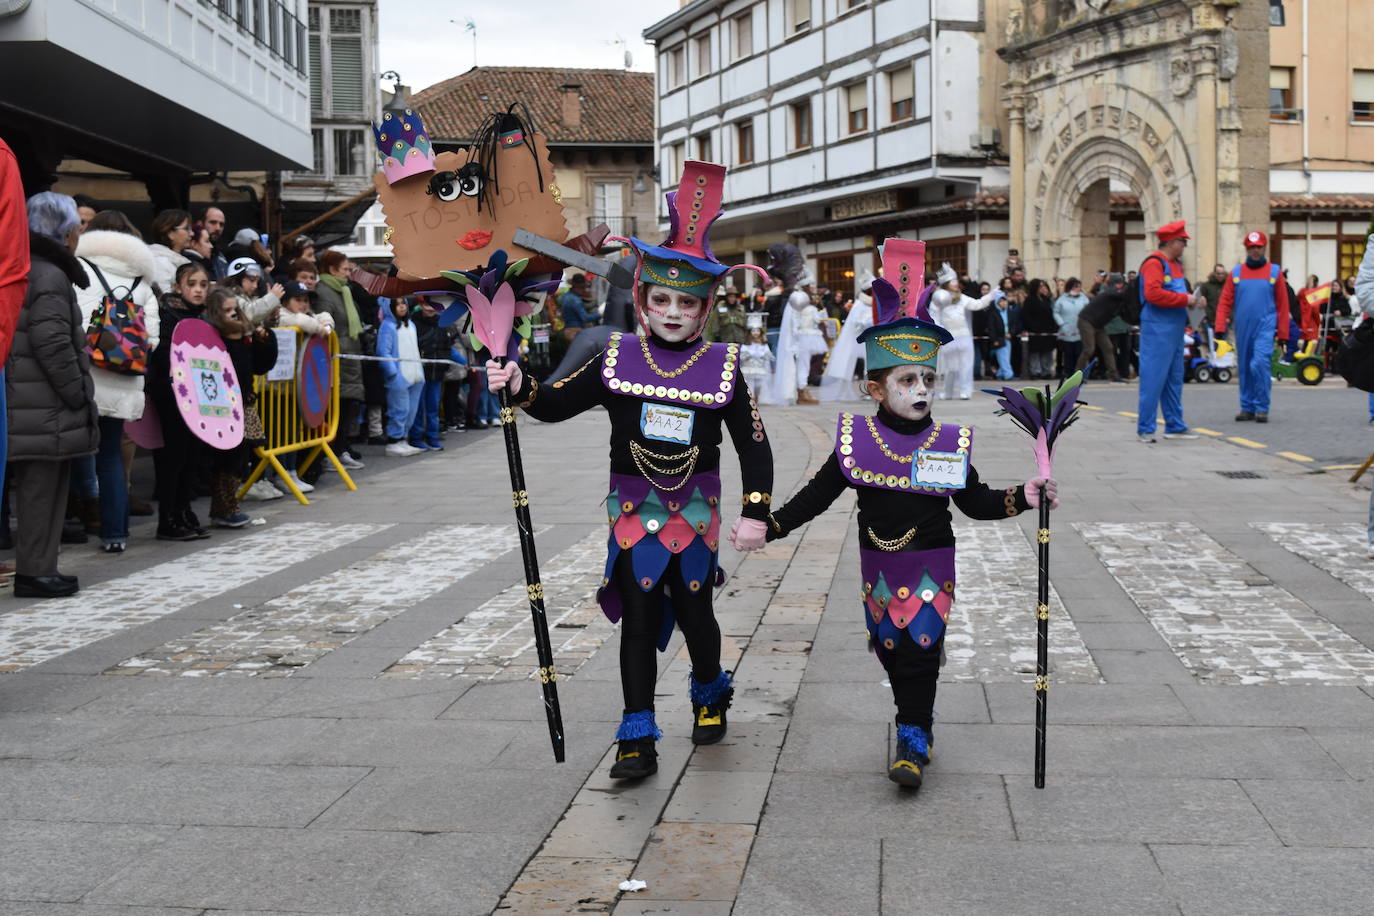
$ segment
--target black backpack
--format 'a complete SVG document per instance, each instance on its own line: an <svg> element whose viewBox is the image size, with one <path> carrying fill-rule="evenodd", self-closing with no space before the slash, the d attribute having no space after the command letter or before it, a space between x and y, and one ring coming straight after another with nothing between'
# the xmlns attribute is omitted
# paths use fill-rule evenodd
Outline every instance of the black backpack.
<svg viewBox="0 0 1374 916"><path fill-rule="evenodd" d="M1366 316L1362 324L1344 337L1335 359L1335 368L1352 386L1367 392L1374 392L1374 317Z"/></svg>

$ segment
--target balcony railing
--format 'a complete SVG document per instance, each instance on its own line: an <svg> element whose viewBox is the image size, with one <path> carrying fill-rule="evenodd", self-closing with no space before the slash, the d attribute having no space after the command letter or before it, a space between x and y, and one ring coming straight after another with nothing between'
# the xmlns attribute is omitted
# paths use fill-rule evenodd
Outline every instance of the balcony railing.
<svg viewBox="0 0 1374 916"><path fill-rule="evenodd" d="M610 228L610 234L614 236L628 237L637 235L637 218L633 216L594 216L587 217L587 229L589 230L603 223Z"/></svg>
<svg viewBox="0 0 1374 916"><path fill-rule="evenodd" d="M305 25L278 0L201 0L203 5L217 9L224 20L234 23L240 33L252 36L256 43L302 75L308 73L309 59Z"/></svg>

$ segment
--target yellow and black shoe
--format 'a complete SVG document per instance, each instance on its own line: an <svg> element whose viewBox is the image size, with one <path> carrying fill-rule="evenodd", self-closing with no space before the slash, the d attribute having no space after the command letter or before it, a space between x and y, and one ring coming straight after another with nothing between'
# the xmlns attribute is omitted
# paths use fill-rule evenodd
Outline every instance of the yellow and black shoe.
<svg viewBox="0 0 1374 916"><path fill-rule="evenodd" d="M888 778L899 785L915 789L921 787L925 767L930 764L929 742L925 731L917 726L899 725L897 729L898 736L896 758L888 769Z"/></svg>
<svg viewBox="0 0 1374 916"><path fill-rule="evenodd" d="M733 681L731 672L722 670L712 681L704 684L697 682L694 674L690 679L690 690L694 716L692 739L693 745L707 745L717 743L725 736L727 729L726 713L733 699Z"/></svg>
<svg viewBox="0 0 1374 916"><path fill-rule="evenodd" d="M645 778L657 772L657 756L654 737L644 737L619 741L616 760L610 771L611 778L628 780Z"/></svg>

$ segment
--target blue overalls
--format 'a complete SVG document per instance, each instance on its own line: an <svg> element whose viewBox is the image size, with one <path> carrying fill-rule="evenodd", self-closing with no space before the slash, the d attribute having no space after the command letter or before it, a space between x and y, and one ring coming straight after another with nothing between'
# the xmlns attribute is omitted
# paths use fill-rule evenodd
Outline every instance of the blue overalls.
<svg viewBox="0 0 1374 916"><path fill-rule="evenodd" d="M1184 336L1188 318L1186 307L1170 308L1157 306L1147 301L1142 306L1140 321L1139 391L1137 429L1140 435L1151 435L1155 432L1157 411L1162 408L1166 434L1187 432L1182 409L1182 391L1184 372ZM1162 263L1164 290L1187 294L1189 290L1185 278L1172 276L1170 264L1163 257L1151 255Z"/></svg>
<svg viewBox="0 0 1374 916"><path fill-rule="evenodd" d="M1232 280L1234 291L1234 337L1238 361L1240 410L1251 414L1269 413L1271 394L1271 360L1277 327L1276 286L1281 273L1279 265L1271 263L1269 277L1242 278L1241 265L1233 267Z"/></svg>

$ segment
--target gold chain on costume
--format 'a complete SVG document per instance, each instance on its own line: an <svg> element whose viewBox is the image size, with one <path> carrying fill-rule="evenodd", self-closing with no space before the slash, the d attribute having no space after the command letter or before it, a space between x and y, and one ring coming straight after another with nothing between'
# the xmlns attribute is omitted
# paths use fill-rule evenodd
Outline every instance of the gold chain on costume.
<svg viewBox="0 0 1374 916"><path fill-rule="evenodd" d="M646 337L640 337L639 339L644 357L648 365L660 378L675 378L680 376L688 370L697 360L711 349L711 342L705 342L682 366L670 372L662 369L657 365L652 355Z"/></svg>
<svg viewBox="0 0 1374 916"><path fill-rule="evenodd" d="M866 531L871 542L881 550L888 552L897 552L907 546L917 533L917 529L913 527L899 538L892 540L885 540L878 537L870 526Z"/></svg>
<svg viewBox="0 0 1374 916"><path fill-rule="evenodd" d="M643 477L660 489L669 492L681 489L692 477L700 452L700 446L692 445L687 452L676 455L661 455L650 451L636 442L630 441L630 450L633 461ZM680 475L682 480L672 486L661 484L657 478L675 477ZM673 465L654 464L675 461Z"/></svg>
<svg viewBox="0 0 1374 916"><path fill-rule="evenodd" d="M874 440L884 454L890 459L898 463L905 464L911 463L913 459L912 455L903 456L893 453L881 437L871 416L866 416L865 421ZM927 449L941 433L941 423L936 422L933 426L933 431L919 449Z"/></svg>

